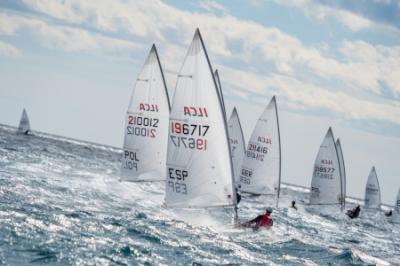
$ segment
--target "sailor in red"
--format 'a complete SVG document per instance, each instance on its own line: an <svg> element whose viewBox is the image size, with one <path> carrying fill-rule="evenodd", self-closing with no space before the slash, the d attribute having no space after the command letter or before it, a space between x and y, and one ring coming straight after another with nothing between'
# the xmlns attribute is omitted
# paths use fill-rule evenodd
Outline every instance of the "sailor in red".
<svg viewBox="0 0 400 266"><path fill-rule="evenodd" d="M266 210L266 211L264 214L260 215L253 219L243 224L242 223L242 227L251 227L256 228L265 227L269 228L269 227L273 226L273 221L270 215L272 212L272 208L270 207L269 206Z"/></svg>

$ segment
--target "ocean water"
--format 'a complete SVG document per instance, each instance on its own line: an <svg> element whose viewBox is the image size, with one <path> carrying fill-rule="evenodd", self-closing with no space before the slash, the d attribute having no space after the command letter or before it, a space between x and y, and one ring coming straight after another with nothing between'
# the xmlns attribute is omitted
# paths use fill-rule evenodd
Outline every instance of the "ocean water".
<svg viewBox="0 0 400 266"><path fill-rule="evenodd" d="M350 220L336 209L315 209L300 204L307 201L308 195L304 190L289 187L283 188L279 208L273 211L274 227L269 230L236 229L232 225L232 211L228 209L175 210L162 207L164 183L131 183L118 181L121 155L120 149L37 133L33 136L16 135L12 127L0 126L0 265L36 265L40 264L59 265L282 265L400 265L400 225L390 224L382 214L363 212L360 219ZM266 206L273 205L273 199L266 197L251 197L242 199L239 215L242 220L250 219L263 212ZM300 205L298 211L287 208L291 199L296 199Z"/></svg>

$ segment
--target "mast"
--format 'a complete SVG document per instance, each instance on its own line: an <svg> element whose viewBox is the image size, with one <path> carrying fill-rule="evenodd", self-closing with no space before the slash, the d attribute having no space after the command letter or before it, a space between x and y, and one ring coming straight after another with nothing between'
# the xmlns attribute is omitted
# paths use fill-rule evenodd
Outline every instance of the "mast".
<svg viewBox="0 0 400 266"><path fill-rule="evenodd" d="M276 204L276 208L278 208L279 202L280 193L281 183L281 151L282 153L281 146L280 129L279 123L279 119L277 107L276 98L277 97L273 96L273 99L275 103L275 109L277 125L278 134L279 150L279 177L277 195Z"/></svg>

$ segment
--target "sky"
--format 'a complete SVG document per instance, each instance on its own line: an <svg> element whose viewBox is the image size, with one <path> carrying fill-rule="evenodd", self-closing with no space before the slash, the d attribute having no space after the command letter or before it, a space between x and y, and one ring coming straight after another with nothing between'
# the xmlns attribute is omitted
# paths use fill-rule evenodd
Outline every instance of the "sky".
<svg viewBox="0 0 400 266"><path fill-rule="evenodd" d="M228 116L235 105L238 110L247 140L258 117L273 95L277 95L282 137L282 178L284 182L310 186L314 161L320 144L330 125L335 135L341 139L346 166L348 195L363 198L367 177L372 166L376 166L384 202L393 205L400 185L400 99L400 0L248 0L140 1L116 0L1 0L0 5L0 123L17 126L23 107L27 109L34 130L121 147L123 139L124 117L134 83L153 43L157 46L171 98L174 92L176 77L196 28L200 28L213 67L219 70Z"/></svg>

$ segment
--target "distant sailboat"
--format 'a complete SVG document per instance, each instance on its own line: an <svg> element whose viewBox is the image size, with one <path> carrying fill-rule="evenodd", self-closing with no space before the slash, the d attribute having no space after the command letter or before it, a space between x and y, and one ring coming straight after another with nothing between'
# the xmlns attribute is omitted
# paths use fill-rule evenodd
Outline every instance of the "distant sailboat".
<svg viewBox="0 0 400 266"><path fill-rule="evenodd" d="M26 111L24 107L17 132L19 134L24 134L26 135L30 133L31 132L29 119Z"/></svg>
<svg viewBox="0 0 400 266"><path fill-rule="evenodd" d="M234 187L233 173L228 139L227 124L222 104L219 95L217 86L203 41L198 28L179 72L171 111L167 163L167 176L165 202L166 207L179 207L183 208L198 207L208 207L229 206L236 207L236 195Z"/></svg>
<svg viewBox="0 0 400 266"><path fill-rule="evenodd" d="M122 180L131 181L154 181L165 180L165 172L167 151L168 137L170 104L166 85L161 65L155 45L153 45L142 70L137 79L130 101L126 116L124 139L122 166Z"/></svg>
<svg viewBox="0 0 400 266"><path fill-rule="evenodd" d="M327 205L342 204L342 200L344 197L344 193L342 185L341 172L338 154L332 130L330 127L321 144L315 161L311 186L310 205Z"/></svg>
<svg viewBox="0 0 400 266"><path fill-rule="evenodd" d="M391 221L394 223L400 223L400 188L398 191L396 200L395 205L394 212L393 210Z"/></svg>
<svg viewBox="0 0 400 266"><path fill-rule="evenodd" d="M222 91L222 88L219 75L217 68L214 72L214 76L217 86L218 92L222 107L223 107L223 110L225 114L225 118L226 116L226 111L225 106L224 99Z"/></svg>
<svg viewBox="0 0 400 266"><path fill-rule="evenodd" d="M233 168L234 172L235 182L237 188L240 183L240 172L243 159L245 155L245 151L246 147L242 129L239 117L235 106L228 122L228 127L229 137L231 152Z"/></svg>
<svg viewBox="0 0 400 266"><path fill-rule="evenodd" d="M277 110L276 99L274 96L259 118L247 145L246 154L243 160L240 175L241 192L256 194L268 194L276 195L279 199L281 175L281 150L280 137L279 122Z"/></svg>
<svg viewBox="0 0 400 266"><path fill-rule="evenodd" d="M375 167L372 167L370 174L369 174L366 186L365 195L365 200L364 207L368 209L380 209L381 201L380 187L376 172Z"/></svg>
<svg viewBox="0 0 400 266"><path fill-rule="evenodd" d="M336 147L338 155L340 171L341 184L342 194L342 209L346 208L345 207L346 195L346 176L344 160L343 153L340 140L339 141L339 137L336 142Z"/></svg>

